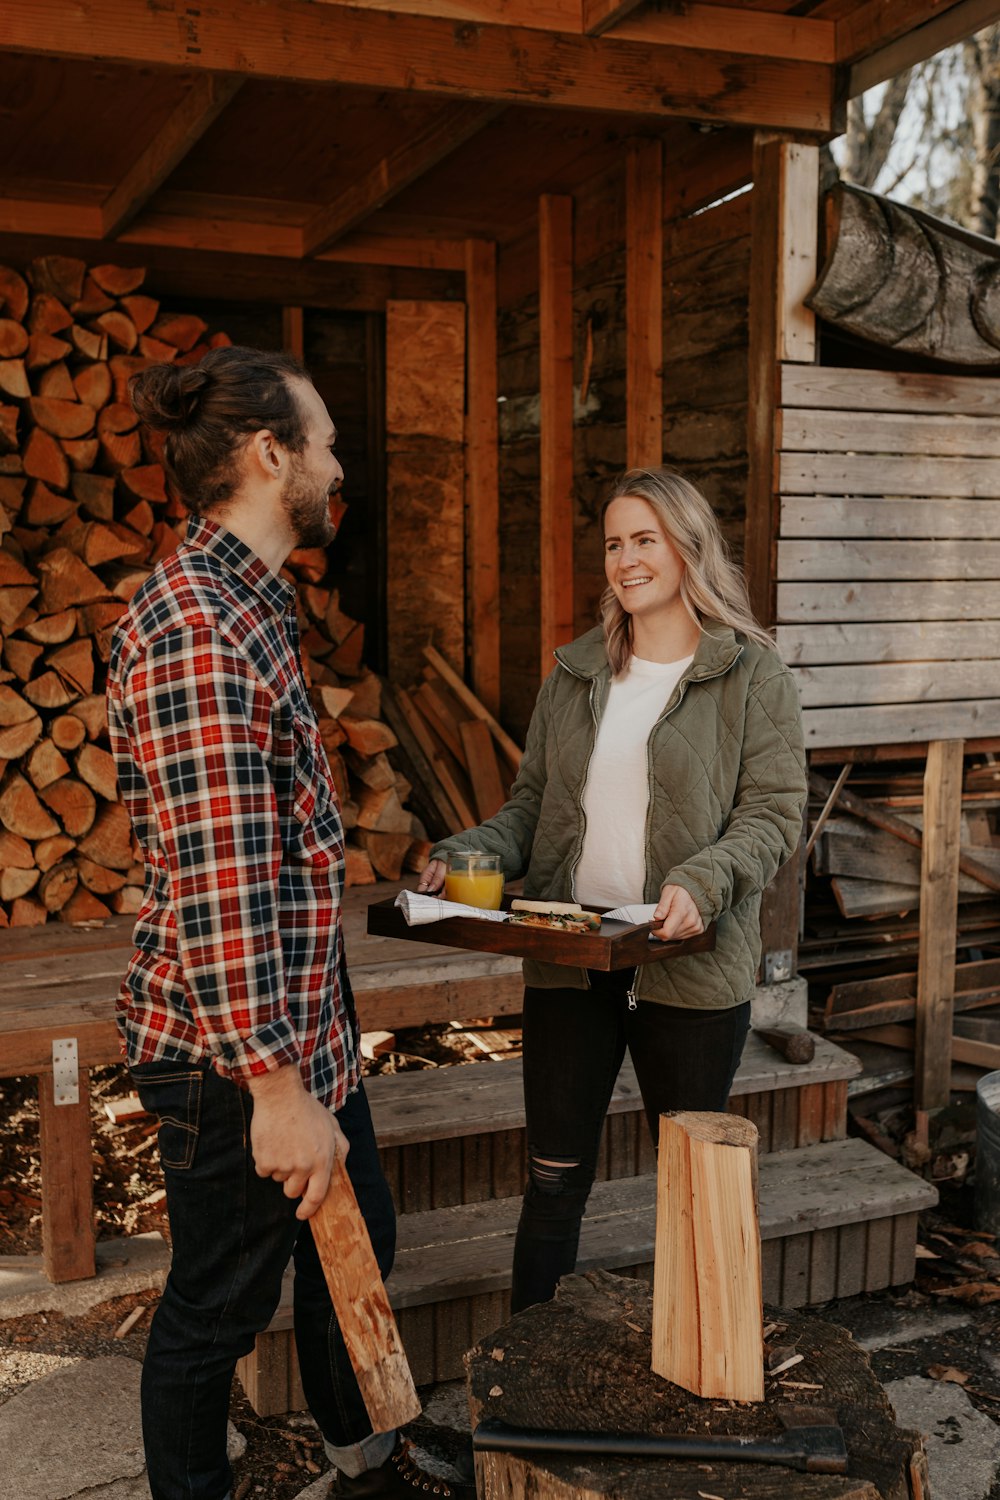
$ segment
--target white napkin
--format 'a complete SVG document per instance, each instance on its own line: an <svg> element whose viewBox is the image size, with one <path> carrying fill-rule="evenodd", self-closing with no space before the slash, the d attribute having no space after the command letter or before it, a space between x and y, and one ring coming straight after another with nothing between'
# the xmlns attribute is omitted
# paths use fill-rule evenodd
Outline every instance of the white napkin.
<svg viewBox="0 0 1000 1500"><path fill-rule="evenodd" d="M625 905L603 914L605 918L627 922L636 925L651 922L657 905L653 904L637 904Z"/></svg>
<svg viewBox="0 0 1000 1500"><path fill-rule="evenodd" d="M421 925L452 917L462 916L496 922L505 922L509 914L503 910L490 910L444 900L437 897L404 889L397 896L394 905L402 910L407 926Z"/></svg>

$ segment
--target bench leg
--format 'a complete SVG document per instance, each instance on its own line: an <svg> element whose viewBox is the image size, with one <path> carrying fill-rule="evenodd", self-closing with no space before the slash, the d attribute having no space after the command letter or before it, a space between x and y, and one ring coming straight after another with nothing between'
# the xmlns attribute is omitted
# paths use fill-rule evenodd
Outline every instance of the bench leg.
<svg viewBox="0 0 1000 1500"><path fill-rule="evenodd" d="M79 1104L55 1105L52 1073L39 1075L40 1147L42 1174L42 1223L43 1269L51 1282L62 1282L93 1277L96 1273L91 1123L89 1095L89 1072L85 1069L79 1071Z"/></svg>

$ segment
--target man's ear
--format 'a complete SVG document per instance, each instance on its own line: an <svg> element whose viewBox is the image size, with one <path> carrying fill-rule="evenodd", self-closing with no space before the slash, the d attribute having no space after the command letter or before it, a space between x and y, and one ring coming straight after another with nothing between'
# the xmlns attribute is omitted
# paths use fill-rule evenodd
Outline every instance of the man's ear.
<svg viewBox="0 0 1000 1500"><path fill-rule="evenodd" d="M271 431L267 429L261 429L251 435L247 445L247 452L264 478L277 479L281 477L284 465L284 456L282 448Z"/></svg>

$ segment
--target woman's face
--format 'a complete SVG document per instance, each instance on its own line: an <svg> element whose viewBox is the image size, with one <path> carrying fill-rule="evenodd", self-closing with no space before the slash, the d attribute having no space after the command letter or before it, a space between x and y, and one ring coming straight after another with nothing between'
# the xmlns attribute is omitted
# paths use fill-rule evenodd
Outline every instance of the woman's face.
<svg viewBox="0 0 1000 1500"><path fill-rule="evenodd" d="M665 534L655 511L648 501L637 496L619 496L609 505L604 518L605 569L607 580L625 611L638 620L653 622L659 614L668 617L679 608L684 609L680 588L685 566L675 547Z"/></svg>

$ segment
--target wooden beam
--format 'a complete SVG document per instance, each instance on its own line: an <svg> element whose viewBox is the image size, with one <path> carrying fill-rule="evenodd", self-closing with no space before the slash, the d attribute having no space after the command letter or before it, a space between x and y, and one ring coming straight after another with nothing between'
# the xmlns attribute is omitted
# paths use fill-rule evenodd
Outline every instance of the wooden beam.
<svg viewBox="0 0 1000 1500"><path fill-rule="evenodd" d="M915 1102L917 1109L926 1111L947 1106L950 1096L951 1043L955 981L956 931L962 801L963 741L957 740L937 741L929 745L924 783L923 828L916 1025Z"/></svg>
<svg viewBox="0 0 1000 1500"><path fill-rule="evenodd" d="M641 5L644 0L581 0L581 26L584 33L593 36L601 35L622 21Z"/></svg>
<svg viewBox="0 0 1000 1500"><path fill-rule="evenodd" d="M287 305L282 308L282 348L300 360L304 360L304 309L300 306Z"/></svg>
<svg viewBox="0 0 1000 1500"><path fill-rule="evenodd" d="M0 233L6 233L82 237L88 239L101 239L103 235L103 214L99 205L74 204L62 201L29 200L0 197Z"/></svg>
<svg viewBox="0 0 1000 1500"><path fill-rule="evenodd" d="M848 84L848 96L853 97L906 69L916 65L1000 19L1000 3L996 0L867 0L866 4L857 6L837 22L837 61L852 63Z"/></svg>
<svg viewBox="0 0 1000 1500"><path fill-rule="evenodd" d="M615 27L615 40L639 40L662 45L674 45L734 53L832 64L837 60L835 23L830 20L819 20L732 6L690 3L679 13L659 11L642 14Z"/></svg>
<svg viewBox="0 0 1000 1500"><path fill-rule="evenodd" d="M457 106L449 105L434 117L426 127L407 139L354 182L330 204L319 210L306 225L302 233L304 255L316 255L360 223L478 133L501 112L496 105L466 104Z"/></svg>
<svg viewBox="0 0 1000 1500"><path fill-rule="evenodd" d="M160 66L386 89L662 117L672 116L825 133L833 127L835 70L826 64L741 57L737 54L545 32L500 25L459 25L438 17L406 16L296 0L275 0L264 7L253 0L226 0L225 5L194 7L181 0L159 0L155 7L123 9L118 0L19 0L4 0L3 49L14 52Z"/></svg>
<svg viewBox="0 0 1000 1500"><path fill-rule="evenodd" d="M675 137L665 144L664 198L663 213L666 222L695 212L740 189L751 181L753 169L753 132L727 128L707 134L688 130L680 141Z"/></svg>
<svg viewBox="0 0 1000 1500"><path fill-rule="evenodd" d="M815 321L800 301L815 275L815 227L818 210L818 164L816 147L758 137L754 157L754 188L751 198L751 296L749 321L748 482L745 539L745 564L753 609L764 625L775 621L775 554L781 503L774 482L775 425L780 362L790 358L807 363L815 358Z"/></svg>
<svg viewBox="0 0 1000 1500"><path fill-rule="evenodd" d="M243 80L236 76L221 77L209 74L195 78L182 99L153 139L106 199L103 206L104 236L110 239L117 237L139 212L239 91Z"/></svg>
<svg viewBox="0 0 1000 1500"><path fill-rule="evenodd" d="M543 679L552 670L554 648L571 640L574 633L573 580L573 505L574 483L573 444L573 199L567 196L543 195L539 201L539 280L541 424L540 527L540 665Z"/></svg>
<svg viewBox="0 0 1000 1500"><path fill-rule="evenodd" d="M581 30L580 0L350 0L352 7L364 10L392 11L400 14L444 17L452 21L466 21L485 24L500 22L507 25L573 33ZM345 0L319 0L327 4L342 4Z"/></svg>
<svg viewBox="0 0 1000 1500"><path fill-rule="evenodd" d="M494 716L499 713L500 685L500 595L497 369L497 246L491 242L470 239L466 247L467 358L466 489L467 520L467 618L469 629L472 685L479 698Z"/></svg>
<svg viewBox="0 0 1000 1500"><path fill-rule="evenodd" d="M663 216L663 149L658 137L628 143L626 171L626 465L645 468L660 465L663 455Z"/></svg>

